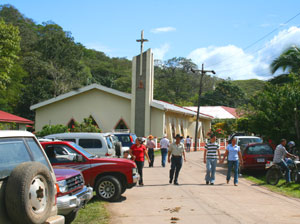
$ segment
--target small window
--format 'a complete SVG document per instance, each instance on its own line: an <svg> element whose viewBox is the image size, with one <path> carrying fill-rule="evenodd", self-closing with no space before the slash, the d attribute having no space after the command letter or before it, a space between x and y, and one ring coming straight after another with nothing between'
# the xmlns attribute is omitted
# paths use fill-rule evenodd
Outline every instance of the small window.
<svg viewBox="0 0 300 224"><path fill-rule="evenodd" d="M273 152L272 148L268 145L257 145L249 147L247 153L251 155L269 155L273 154Z"/></svg>
<svg viewBox="0 0 300 224"><path fill-rule="evenodd" d="M121 135L117 136L120 142L121 141L123 143L131 143L131 140L129 135L122 135L120 136Z"/></svg>
<svg viewBox="0 0 300 224"><path fill-rule="evenodd" d="M75 127L75 120L72 118L68 123L67 125L69 129L74 129Z"/></svg>
<svg viewBox="0 0 300 224"><path fill-rule="evenodd" d="M9 138L5 139L5 138L0 140L0 179L4 178L10 175L11 172L15 167L24 162L31 161L31 159L28 152L24 142L21 138Z"/></svg>
<svg viewBox="0 0 300 224"><path fill-rule="evenodd" d="M50 169L50 168L49 164L45 158L45 157L41 150L42 150L39 145L35 142L36 141L30 138L26 140L29 147L33 155L35 161L39 162L45 165L46 167Z"/></svg>
<svg viewBox="0 0 300 224"><path fill-rule="evenodd" d="M79 145L84 148L102 148L102 142L98 139L79 139Z"/></svg>
<svg viewBox="0 0 300 224"><path fill-rule="evenodd" d="M109 149L112 149L113 147L112 141L111 141L110 137L106 137L107 144Z"/></svg>
<svg viewBox="0 0 300 224"><path fill-rule="evenodd" d="M115 127L116 130L125 130L129 129L124 120L122 119L120 119L120 120Z"/></svg>

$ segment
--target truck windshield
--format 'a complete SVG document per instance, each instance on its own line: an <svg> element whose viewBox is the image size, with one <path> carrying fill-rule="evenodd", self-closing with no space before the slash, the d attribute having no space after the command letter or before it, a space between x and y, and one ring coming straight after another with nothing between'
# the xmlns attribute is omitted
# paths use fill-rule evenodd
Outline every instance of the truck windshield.
<svg viewBox="0 0 300 224"><path fill-rule="evenodd" d="M86 151L80 146L75 143L71 143L70 141L70 145L71 145L76 149L82 154L88 158L92 158L97 156L93 155L90 153Z"/></svg>

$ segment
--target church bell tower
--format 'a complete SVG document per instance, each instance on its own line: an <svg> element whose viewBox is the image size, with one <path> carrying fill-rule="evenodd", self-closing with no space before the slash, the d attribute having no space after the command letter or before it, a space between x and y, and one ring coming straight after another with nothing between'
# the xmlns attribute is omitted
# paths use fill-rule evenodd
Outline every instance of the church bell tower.
<svg viewBox="0 0 300 224"><path fill-rule="evenodd" d="M154 77L154 62L152 50L148 49L147 51L143 52L143 42L149 41L143 38L143 32L142 30L141 39L137 42L141 42L141 54L137 56L133 57L132 64L132 88L131 111L131 132L135 133L138 137L149 136L151 129L151 103L153 99Z"/></svg>

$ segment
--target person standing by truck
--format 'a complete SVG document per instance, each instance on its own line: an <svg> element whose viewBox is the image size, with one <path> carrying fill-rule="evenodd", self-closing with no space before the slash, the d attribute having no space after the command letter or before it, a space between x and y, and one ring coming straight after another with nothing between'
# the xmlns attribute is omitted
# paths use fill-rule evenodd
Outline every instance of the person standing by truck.
<svg viewBox="0 0 300 224"><path fill-rule="evenodd" d="M130 148L129 153L135 162L137 166L138 172L140 176L139 183L140 187L144 185L143 180L143 174L144 160L145 155L150 165L150 159L148 155L147 150L144 144L142 143L144 142L143 138L139 137L138 137L135 142Z"/></svg>

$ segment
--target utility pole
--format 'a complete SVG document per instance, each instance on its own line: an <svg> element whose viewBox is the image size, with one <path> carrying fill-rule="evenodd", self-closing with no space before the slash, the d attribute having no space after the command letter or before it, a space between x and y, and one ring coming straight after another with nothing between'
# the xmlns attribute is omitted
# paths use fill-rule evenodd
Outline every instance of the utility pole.
<svg viewBox="0 0 300 224"><path fill-rule="evenodd" d="M191 69L191 70L193 73L200 72L200 83L198 97L197 114L196 122L195 135L195 147L194 151L197 151L198 135L199 118L200 108L200 100L202 92L202 86L203 76L207 73L211 73L216 74L214 70L204 70L204 64L202 64L202 68L201 70L197 70Z"/></svg>

